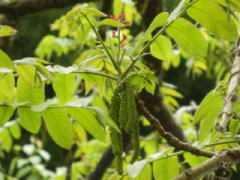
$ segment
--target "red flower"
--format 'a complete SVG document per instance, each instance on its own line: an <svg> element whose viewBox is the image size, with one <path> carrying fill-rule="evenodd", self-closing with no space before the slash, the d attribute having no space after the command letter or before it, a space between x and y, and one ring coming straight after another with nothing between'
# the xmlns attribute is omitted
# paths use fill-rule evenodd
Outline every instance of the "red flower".
<svg viewBox="0 0 240 180"><path fill-rule="evenodd" d="M125 18L125 14L124 13L120 13L122 14L119 14L118 18L122 19Z"/></svg>
<svg viewBox="0 0 240 180"><path fill-rule="evenodd" d="M123 21L123 24L127 25L131 25L131 22L129 21Z"/></svg>
<svg viewBox="0 0 240 180"><path fill-rule="evenodd" d="M115 21L118 21L120 19L118 18L113 16L109 16L109 18Z"/></svg>
<svg viewBox="0 0 240 180"><path fill-rule="evenodd" d="M125 40L127 39L127 35L125 34L124 33L122 37L124 41Z"/></svg>

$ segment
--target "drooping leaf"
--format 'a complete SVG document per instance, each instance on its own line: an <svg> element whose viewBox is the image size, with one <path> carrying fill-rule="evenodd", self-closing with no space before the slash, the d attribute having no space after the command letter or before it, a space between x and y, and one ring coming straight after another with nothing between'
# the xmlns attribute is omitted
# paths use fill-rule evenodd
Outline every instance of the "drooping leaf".
<svg viewBox="0 0 240 180"><path fill-rule="evenodd" d="M233 41L235 41L237 37L237 28L232 19L218 4L213 1L205 0L199 0L191 6L188 10L187 13L195 20L210 31L220 37L226 40Z"/></svg>
<svg viewBox="0 0 240 180"><path fill-rule="evenodd" d="M148 180L152 179L152 168L150 164L147 164L143 169L139 175L135 178L130 178L130 180Z"/></svg>
<svg viewBox="0 0 240 180"><path fill-rule="evenodd" d="M149 162L149 160L147 159L143 159L145 160L137 161L135 163L131 164L128 165L127 170L128 175L132 178L135 178L139 175Z"/></svg>
<svg viewBox="0 0 240 180"><path fill-rule="evenodd" d="M30 57L26 57L21 59L15 60L14 59L14 64L21 65L36 65L37 63L37 58Z"/></svg>
<svg viewBox="0 0 240 180"><path fill-rule="evenodd" d="M141 47L144 43L152 38L152 33L155 29L165 25L167 22L167 18L168 20L169 13L165 12L161 12L163 13L158 14L153 20L148 28L144 34L140 36L138 41L135 43L133 48L132 51L133 54L138 53L141 48Z"/></svg>
<svg viewBox="0 0 240 180"><path fill-rule="evenodd" d="M0 144L2 148L8 152L8 150L9 152L12 146L12 139L8 130L4 128L0 130Z"/></svg>
<svg viewBox="0 0 240 180"><path fill-rule="evenodd" d="M209 117L207 118L208 114L212 111L216 113L213 113L216 115L220 111L218 107L217 110L215 105L221 106L222 104L223 106L224 101L222 96L220 92L216 90L212 90L206 95L200 104L197 111L194 116L194 120L193 123L195 124L201 121L206 118L208 119L209 119ZM214 117L215 119L215 116Z"/></svg>
<svg viewBox="0 0 240 180"><path fill-rule="evenodd" d="M45 111L48 107L53 106L57 104L57 99L55 98L51 99L49 99L46 101L40 104L31 106L31 110L35 112L41 112Z"/></svg>
<svg viewBox="0 0 240 180"><path fill-rule="evenodd" d="M82 127L94 137L97 139L102 140L100 141L105 141L105 133L103 128L98 121L96 117L96 113L94 111L84 108L68 108L68 112Z"/></svg>
<svg viewBox="0 0 240 180"><path fill-rule="evenodd" d="M16 34L17 31L13 28L9 26L5 25L0 25L0 37L12 36Z"/></svg>
<svg viewBox="0 0 240 180"><path fill-rule="evenodd" d="M19 77L17 83L17 98L18 102L26 102L30 105L34 105L39 104L43 102L44 102L45 97L45 93L44 86L42 83L41 86L35 87L30 84L27 81L26 83L22 77Z"/></svg>
<svg viewBox="0 0 240 180"><path fill-rule="evenodd" d="M9 106L5 106L7 107L2 106L2 108L0 105L0 126L1 126L7 122L12 116L14 112L14 108L13 108Z"/></svg>
<svg viewBox="0 0 240 180"><path fill-rule="evenodd" d="M232 119L229 124L229 129L231 133L231 136L234 137L238 134L240 128L240 124L239 120Z"/></svg>
<svg viewBox="0 0 240 180"><path fill-rule="evenodd" d="M72 100L73 96L74 93L77 87L77 83L75 78L75 74L64 74L56 73L54 78L53 81L53 87L60 104L65 103Z"/></svg>
<svg viewBox="0 0 240 180"><path fill-rule="evenodd" d="M218 90L212 90L207 94L199 106L199 107L194 117L194 122L195 124L199 122L200 122L199 138L201 142L202 141L209 135L209 133L214 126L215 120L222 109L224 102L224 100L221 94Z"/></svg>
<svg viewBox="0 0 240 180"><path fill-rule="evenodd" d="M190 54L196 56L200 56L205 57L207 54L208 46L207 42L204 38L200 31L191 23L188 21L182 18L179 18L173 22L166 30L166 31L176 42L181 48Z"/></svg>
<svg viewBox="0 0 240 180"><path fill-rule="evenodd" d="M179 164L178 160L176 156L173 156L168 158L156 161L153 164L153 172L155 179L158 179L171 180L176 176L178 175L179 171Z"/></svg>
<svg viewBox="0 0 240 180"><path fill-rule="evenodd" d="M17 124L15 120L15 123L9 127L9 130L11 134L15 139L19 139L21 136L21 130L18 124L18 122Z"/></svg>
<svg viewBox="0 0 240 180"><path fill-rule="evenodd" d="M42 83L39 76L38 76L36 68L32 65L20 65L16 66L16 68L17 72L22 79L27 83L34 87L38 87L41 86Z"/></svg>
<svg viewBox="0 0 240 180"><path fill-rule="evenodd" d="M51 59L53 53L56 53L58 57L68 53L69 52L77 47L77 44L75 40L69 38L61 37L56 37L52 35L48 35L44 37L39 44L35 52L38 57L44 58Z"/></svg>
<svg viewBox="0 0 240 180"><path fill-rule="evenodd" d="M66 149L68 149L71 147L73 138L73 131L72 124L68 116L68 115L64 109L48 109L43 112L43 117L49 133L55 142L57 144L62 147Z"/></svg>
<svg viewBox="0 0 240 180"><path fill-rule="evenodd" d="M15 86L14 77L13 73L6 73L4 74L0 74L0 101L7 102L13 102L15 95L15 90L14 92Z"/></svg>
<svg viewBox="0 0 240 180"><path fill-rule="evenodd" d="M144 34L149 35L157 28L163 26L167 23L167 21L169 14L168 12L163 12L159 14L158 14L153 20L146 31L147 32Z"/></svg>
<svg viewBox="0 0 240 180"><path fill-rule="evenodd" d="M186 162L192 167L193 167L197 166L203 162L209 158L207 158L205 157L192 155L191 153L184 153L184 157Z"/></svg>
<svg viewBox="0 0 240 180"><path fill-rule="evenodd" d="M33 112L30 108L26 108L23 107L19 108L18 109L19 121L18 119L19 124L27 130L32 133L38 133L39 130L41 125L41 118L40 113Z"/></svg>
<svg viewBox="0 0 240 180"><path fill-rule="evenodd" d="M6 53L0 49L0 67L9 68L7 69L12 69L13 68L13 64L12 61Z"/></svg>
<svg viewBox="0 0 240 180"><path fill-rule="evenodd" d="M170 40L164 36L163 35L159 35L161 36L158 36L150 46L150 51L153 56L161 60L166 61L171 61L172 55L173 57L172 49L172 45Z"/></svg>

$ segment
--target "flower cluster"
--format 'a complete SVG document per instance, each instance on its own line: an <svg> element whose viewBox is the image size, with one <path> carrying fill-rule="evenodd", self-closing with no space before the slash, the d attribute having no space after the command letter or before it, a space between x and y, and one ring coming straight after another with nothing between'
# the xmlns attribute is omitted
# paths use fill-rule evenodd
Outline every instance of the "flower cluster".
<svg viewBox="0 0 240 180"><path fill-rule="evenodd" d="M123 24L127 25L131 25L131 22L126 20L125 19L125 15L126 14L122 13L117 17L113 16L109 16L109 18L115 21L121 22ZM116 35L117 31L112 31L112 37L116 37ZM128 39L127 38L127 35L123 33L122 38L124 40ZM120 28L126 27L124 26Z"/></svg>

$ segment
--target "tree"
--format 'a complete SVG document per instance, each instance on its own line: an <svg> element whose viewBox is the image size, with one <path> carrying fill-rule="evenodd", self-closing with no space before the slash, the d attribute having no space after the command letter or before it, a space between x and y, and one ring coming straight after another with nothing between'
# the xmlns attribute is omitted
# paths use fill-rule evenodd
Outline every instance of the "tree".
<svg viewBox="0 0 240 180"><path fill-rule="evenodd" d="M165 4L161 1L139 1L105 0L101 3L87 1L70 1L71 5L80 2L51 24L51 31L58 31L58 35L51 34L44 36L35 51L36 57L26 57L19 60L12 60L6 51L0 50L0 134L2 159L9 159L2 166L1 178L36 179L145 179L217 179L238 179L239 175L238 164L240 160L239 138L238 89L240 74L239 16L240 4L237 0L182 0L171 13L163 11ZM194 102L187 106L178 103L177 98L183 98L182 94L176 90L176 86L166 83L166 74L175 77L179 70L181 74L177 78L184 77L187 70L189 80L205 75L213 82L217 82L215 88L210 90L198 106ZM34 1L20 0L0 3L0 11L11 19L16 15L21 16L47 8L68 6L67 1ZM0 25L0 37L8 38L16 34L17 30L8 25ZM55 172L55 168L62 165L53 153L48 154L47 150L64 155L62 148L68 150L65 167ZM56 162L49 167L43 165L48 162L50 157ZM60 148L52 145L52 139ZM25 160L21 153L28 155ZM206 84L197 82L201 87ZM171 3L165 7L170 8Z"/></svg>

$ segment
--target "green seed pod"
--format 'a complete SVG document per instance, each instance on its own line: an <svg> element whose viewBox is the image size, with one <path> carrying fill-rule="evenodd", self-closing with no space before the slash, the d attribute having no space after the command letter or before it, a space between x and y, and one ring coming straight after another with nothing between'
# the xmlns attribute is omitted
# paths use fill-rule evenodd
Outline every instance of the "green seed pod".
<svg viewBox="0 0 240 180"><path fill-rule="evenodd" d="M119 117L119 121L120 127L121 129L125 129L127 121L128 121L128 116L127 101L127 94L126 89L123 89L120 93L121 102L120 104Z"/></svg>
<svg viewBox="0 0 240 180"><path fill-rule="evenodd" d="M128 116L125 130L130 134L134 132L135 131L134 127L135 125L136 120L137 122L136 116L137 118L137 114L135 100L132 87L128 85L126 86L127 102L127 108Z"/></svg>
<svg viewBox="0 0 240 180"><path fill-rule="evenodd" d="M131 139L134 152L133 156L131 161L132 163L137 160L139 153L139 124L138 113L136 108L136 104L132 87L128 85L126 86L127 100L127 106L128 116L127 121L128 119L126 126L126 132L127 132L132 135Z"/></svg>
<svg viewBox="0 0 240 180"><path fill-rule="evenodd" d="M122 135L115 130L114 128L110 128L110 136L112 147L112 151L116 159L116 164L118 173L121 174L122 174L123 170L122 165L123 167L122 162L123 145L122 139Z"/></svg>
<svg viewBox="0 0 240 180"><path fill-rule="evenodd" d="M135 130L132 136L132 140L131 138L132 142L133 150L134 151L131 161L131 163L134 163L137 159L139 155L140 148L139 143L140 145L139 140L139 131L137 128L136 132Z"/></svg>
<svg viewBox="0 0 240 180"><path fill-rule="evenodd" d="M111 100L110 111L110 115L113 121L119 126L119 117L120 101L120 97L117 89L116 91L115 89L114 94Z"/></svg>

